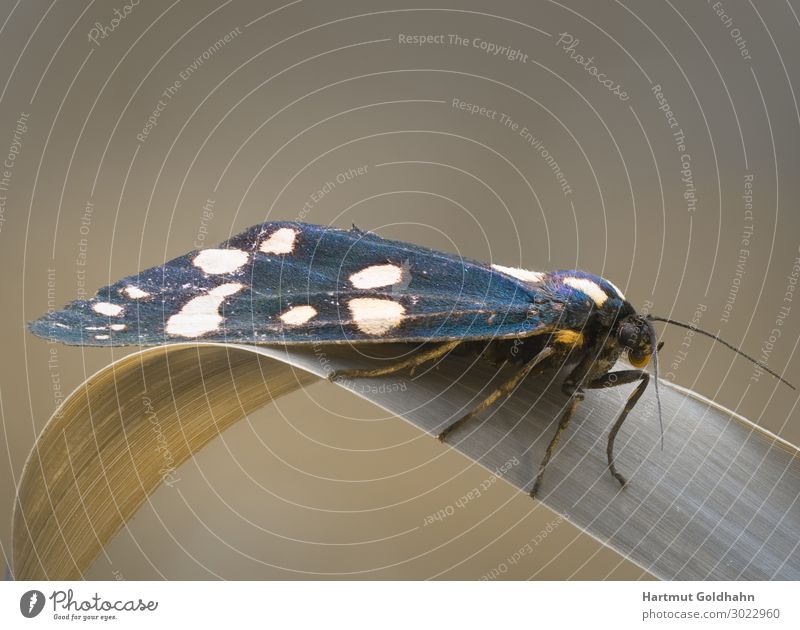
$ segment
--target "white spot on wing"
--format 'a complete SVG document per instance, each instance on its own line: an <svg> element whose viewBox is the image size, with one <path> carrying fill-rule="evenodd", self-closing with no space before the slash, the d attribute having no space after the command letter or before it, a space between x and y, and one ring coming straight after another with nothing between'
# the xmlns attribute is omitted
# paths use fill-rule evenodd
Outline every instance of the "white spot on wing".
<svg viewBox="0 0 800 630"><path fill-rule="evenodd" d="M128 286L123 289L123 291L129 298L134 299L141 299L149 296L150 293L142 290L135 286Z"/></svg>
<svg viewBox="0 0 800 630"><path fill-rule="evenodd" d="M209 291L209 295L217 297L226 297L234 294L240 291L244 286L240 283L227 283L222 285L221 285L214 288Z"/></svg>
<svg viewBox="0 0 800 630"><path fill-rule="evenodd" d="M221 274L232 273L238 270L248 262L248 254L244 251L236 249L207 249L199 252L192 263L207 274Z"/></svg>
<svg viewBox="0 0 800 630"><path fill-rule="evenodd" d="M348 303L348 307L359 330L370 335L378 335L386 332L400 323L404 317L405 309L400 303L389 299L367 298L353 298Z"/></svg>
<svg viewBox="0 0 800 630"><path fill-rule="evenodd" d="M507 275L509 275L523 281L536 283L540 282L544 279L545 273L534 271L518 268L508 267L500 265L492 264L492 268Z"/></svg>
<svg viewBox="0 0 800 630"><path fill-rule="evenodd" d="M598 284L587 278L567 277L562 281L566 284L587 294L595 303L598 307L603 305L608 296Z"/></svg>
<svg viewBox="0 0 800 630"><path fill-rule="evenodd" d="M259 249L262 253L281 254L287 254L293 251L295 242L297 235L297 230L289 228L279 228L263 241Z"/></svg>
<svg viewBox="0 0 800 630"><path fill-rule="evenodd" d="M382 287L394 285L400 283L403 279L403 268L397 265L391 264L385 264L370 266L350 276L349 281L355 288L366 289Z"/></svg>
<svg viewBox="0 0 800 630"><path fill-rule="evenodd" d="M239 283L227 283L214 288L207 295L203 295L193 298L186 303L180 312L170 317L166 325L167 334L191 338L197 337L209 332L218 329L224 318L219 313L219 308L226 297L240 291L244 286Z"/></svg>
<svg viewBox="0 0 800 630"><path fill-rule="evenodd" d="M121 331L126 329L128 327L124 324L112 324L111 326L110 324L110 329L114 331Z"/></svg>
<svg viewBox="0 0 800 630"><path fill-rule="evenodd" d="M122 306L106 302L98 302L92 306L94 311L100 314L108 316L119 316L123 310Z"/></svg>
<svg viewBox="0 0 800 630"><path fill-rule="evenodd" d="M95 339L100 340L105 340L110 338L109 335L101 334L103 335L95 335Z"/></svg>
<svg viewBox="0 0 800 630"><path fill-rule="evenodd" d="M615 284L610 281L606 279L606 281L616 292L619 298L624 299L622 300L626 299L622 292L621 291Z"/></svg>
<svg viewBox="0 0 800 630"><path fill-rule="evenodd" d="M311 319L317 314L317 310L311 306L307 305L293 307L279 316L280 318L286 325L300 325L305 323Z"/></svg>

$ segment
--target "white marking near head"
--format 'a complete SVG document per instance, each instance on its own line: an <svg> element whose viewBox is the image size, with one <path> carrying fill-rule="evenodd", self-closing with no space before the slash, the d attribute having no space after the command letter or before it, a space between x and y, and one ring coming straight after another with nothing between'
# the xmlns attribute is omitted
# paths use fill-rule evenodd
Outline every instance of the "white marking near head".
<svg viewBox="0 0 800 630"><path fill-rule="evenodd" d="M288 325L300 325L305 323L317 315L317 310L309 305L291 307L289 310L280 315L281 321Z"/></svg>
<svg viewBox="0 0 800 630"><path fill-rule="evenodd" d="M356 288L365 289L375 288L394 285L400 283L403 279L404 271L402 267L392 264L384 264L382 265L372 265L356 273L352 274L349 278L350 283Z"/></svg>
<svg viewBox="0 0 800 630"><path fill-rule="evenodd" d="M179 312L168 319L166 326L167 334L191 338L197 337L209 332L218 329L224 318L219 313L219 308L226 297L240 291L244 286L239 283L227 283L214 288L208 294L193 298L187 302Z"/></svg>
<svg viewBox="0 0 800 630"><path fill-rule="evenodd" d="M606 279L606 281L616 292L619 298L624 300L626 299L625 297L619 288L612 282L611 281Z"/></svg>
<svg viewBox="0 0 800 630"><path fill-rule="evenodd" d="M114 331L121 331L126 329L128 327L124 324L112 324L111 326L110 324L110 329Z"/></svg>
<svg viewBox="0 0 800 630"><path fill-rule="evenodd" d="M248 262L248 254L244 251L236 249L207 249L199 252L192 263L207 274L221 274L232 273L238 270Z"/></svg>
<svg viewBox="0 0 800 630"><path fill-rule="evenodd" d="M122 290L129 298L134 299L141 299L149 296L150 293L142 290L135 286L127 286Z"/></svg>
<svg viewBox="0 0 800 630"><path fill-rule="evenodd" d="M290 228L279 228L263 241L259 249L262 253L281 254L291 253L294 248L296 238L298 233L297 230Z"/></svg>
<svg viewBox="0 0 800 630"><path fill-rule="evenodd" d="M399 324L404 317L405 309L400 303L390 299L366 298L353 298L347 304L357 326L362 332L373 335L382 334Z"/></svg>
<svg viewBox="0 0 800 630"><path fill-rule="evenodd" d="M102 334L104 335L95 335L95 339L100 340L105 340L110 338L109 335L108 335Z"/></svg>
<svg viewBox="0 0 800 630"><path fill-rule="evenodd" d="M92 306L94 311L100 314L108 316L118 316L124 311L122 306L106 302L98 302Z"/></svg>
<svg viewBox="0 0 800 630"><path fill-rule="evenodd" d="M591 280L586 278L571 277L567 277L562 281L566 284L576 289L581 291L590 297L598 307L602 306L608 297L606 293L598 284Z"/></svg>
<svg viewBox="0 0 800 630"><path fill-rule="evenodd" d="M507 275L509 275L523 281L536 283L540 282L544 279L545 274L541 272L527 270L519 268L507 267L501 265L491 264L492 268Z"/></svg>

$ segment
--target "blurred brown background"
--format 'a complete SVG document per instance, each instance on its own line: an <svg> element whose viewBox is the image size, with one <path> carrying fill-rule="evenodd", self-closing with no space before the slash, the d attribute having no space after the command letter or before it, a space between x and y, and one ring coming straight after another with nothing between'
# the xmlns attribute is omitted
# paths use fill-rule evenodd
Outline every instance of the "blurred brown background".
<svg viewBox="0 0 800 630"><path fill-rule="evenodd" d="M793 2L434 2L414 10L399 2L120 2L4 2L0 7L0 156L0 251L3 273L0 397L5 446L0 459L0 542L7 558L14 488L28 452L59 399L123 351L54 346L25 333L25 321L105 284L198 247L211 246L261 220L287 219L372 229L382 234L489 261L538 269L581 267L612 279L637 306L687 321L703 310L698 322L800 382L797 358L800 302L788 288L797 277L800 120L794 89L800 85L800 22ZM550 526L551 534L503 575L507 578L638 579L648 575L570 525L502 483L441 522L424 527L424 520L481 483L487 472L395 418L333 386L322 382L240 422L178 471L179 484L158 490L95 564L89 578L480 578ZM695 339L684 352L682 330L665 330L662 368L667 378L712 398L794 443L800 442L795 394L723 348ZM667 435L667 447L678 447L680 436ZM345 175L363 165L365 175Z"/></svg>

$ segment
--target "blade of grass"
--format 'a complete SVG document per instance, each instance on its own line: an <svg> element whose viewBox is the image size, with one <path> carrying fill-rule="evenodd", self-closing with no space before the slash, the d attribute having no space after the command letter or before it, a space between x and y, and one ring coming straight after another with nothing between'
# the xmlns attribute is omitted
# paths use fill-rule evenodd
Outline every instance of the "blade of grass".
<svg viewBox="0 0 800 630"><path fill-rule="evenodd" d="M617 466L630 481L622 490L606 471L605 442L608 429L624 403L627 389L588 392L547 471L540 495L542 502L653 574L664 579L800 579L800 459L796 448L715 404L665 382L661 392L667 443L662 452L652 390L646 393L617 437ZM155 488L169 478L163 473L165 448L175 468L231 424L257 408L338 368L375 366L376 359L335 346L301 349L204 344L179 344L134 353L94 375L65 401L37 440L20 481L14 519L14 574L17 579L77 579ZM503 470L502 479L527 491L566 397L545 378L530 378L505 403L486 412L454 433L450 445L491 471ZM356 379L342 385L431 434L487 395L497 375L491 366L450 356L434 369L421 369L415 377L392 375L370 380ZM369 347L370 354L392 349Z"/></svg>

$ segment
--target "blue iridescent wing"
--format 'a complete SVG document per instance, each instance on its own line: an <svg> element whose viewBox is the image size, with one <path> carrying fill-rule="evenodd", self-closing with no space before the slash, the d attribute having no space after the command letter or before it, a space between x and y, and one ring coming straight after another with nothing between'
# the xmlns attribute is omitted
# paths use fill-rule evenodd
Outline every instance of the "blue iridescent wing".
<svg viewBox="0 0 800 630"><path fill-rule="evenodd" d="M74 302L29 324L32 333L72 345L154 345L195 340L243 343L307 344L376 341L437 341L520 337L565 327L581 327L592 304L559 282L548 282L549 275L498 266L493 267L415 245L384 239L372 233L289 222L271 222L254 226L213 249L195 251L100 289L94 298Z"/></svg>

